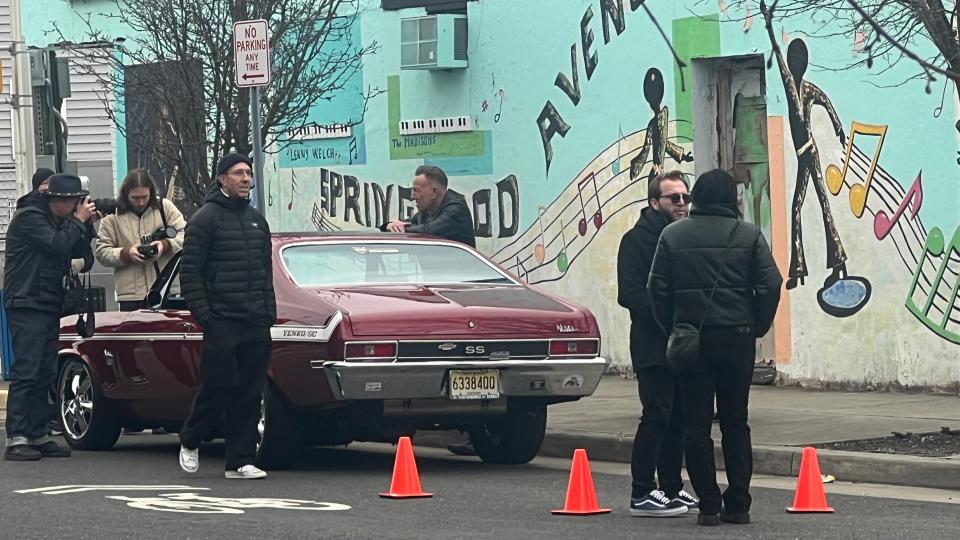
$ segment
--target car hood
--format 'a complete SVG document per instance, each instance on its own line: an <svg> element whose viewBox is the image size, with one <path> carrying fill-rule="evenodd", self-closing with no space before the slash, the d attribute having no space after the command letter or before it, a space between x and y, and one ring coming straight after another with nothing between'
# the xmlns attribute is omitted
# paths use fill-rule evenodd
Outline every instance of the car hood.
<svg viewBox="0 0 960 540"><path fill-rule="evenodd" d="M482 285L432 286L409 285L324 289L314 289L314 293L343 310L349 317L352 333L357 336L410 336L491 335L555 335L559 333L581 334L589 332L589 319L583 311L544 294L522 286Z"/></svg>

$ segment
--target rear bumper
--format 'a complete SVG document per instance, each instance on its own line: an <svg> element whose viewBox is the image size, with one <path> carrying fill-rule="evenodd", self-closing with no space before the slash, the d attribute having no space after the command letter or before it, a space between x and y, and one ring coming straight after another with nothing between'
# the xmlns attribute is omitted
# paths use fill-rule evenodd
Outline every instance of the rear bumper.
<svg viewBox="0 0 960 540"><path fill-rule="evenodd" d="M312 367L324 370L334 394L339 400L432 399L448 398L448 372L452 369L500 369L500 397L581 397L591 395L595 390L607 364L607 359L600 358L562 360L550 359L535 361L506 360L492 361L382 362L315 361Z"/></svg>

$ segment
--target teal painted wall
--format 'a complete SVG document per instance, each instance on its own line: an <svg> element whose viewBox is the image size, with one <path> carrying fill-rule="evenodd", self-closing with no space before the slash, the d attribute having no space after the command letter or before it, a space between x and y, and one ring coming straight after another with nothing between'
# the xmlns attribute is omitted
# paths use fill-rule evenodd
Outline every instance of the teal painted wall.
<svg viewBox="0 0 960 540"><path fill-rule="evenodd" d="M636 180L630 178L630 163L643 146L654 113L644 97L643 74L655 67L665 79L661 106L668 109L667 136L685 152L693 150L692 136L717 126L691 123L706 81L695 81L690 67L684 71L684 92L670 50L644 11L624 0L622 33L609 21L607 39L601 0L550 2L468 1L469 68L449 71L400 70L400 19L424 14L422 9L382 11L378 0L364 0L361 20L349 38L365 46L375 40L382 48L366 60L363 70L331 104L318 104L312 119L321 124L354 119L364 88L384 91L369 102L362 124L354 126L355 155L347 138L305 143L293 147L308 154L281 154L268 161L266 186L271 204L265 212L276 230L364 228L385 220L376 207L389 195L388 217L409 213L412 203L400 200L400 187L409 186L415 167L424 163L438 164L450 170L452 187L477 203L477 220L490 226L478 246L496 261L536 285L584 303L595 311L604 332L603 351L618 369L628 369L626 312L616 306L615 263L619 238L636 220L645 202L648 162ZM829 276L820 204L811 185L800 211L809 271L808 283L786 293L770 354L788 379L927 387L960 384L960 303L955 299L958 266L951 262L931 292L944 257L923 243L940 231L947 244L960 223L960 140L954 126L960 114L954 88L939 81L928 95L921 80L889 88L920 71L907 60L881 75L882 59L874 69L843 69L855 58L854 37L824 37L837 31L829 20L777 18L774 31L782 49L796 37L807 43L811 65L804 77L827 95L849 138L853 122L887 126L877 174L860 217L850 209L848 184L826 198L847 254L847 291L821 285ZM771 44L755 4L749 13L718 1L647 2L682 57L759 55L770 58ZM799 163L790 132L786 95L776 61L764 73L774 192L771 241L785 276L791 236L790 218ZM398 136L396 121L470 115L473 132L410 137ZM810 124L824 176L829 165L842 166L844 151L823 108L816 106ZM923 200L916 218L908 211L887 237L877 233L875 213L893 214L922 168ZM548 170L538 117L549 103L570 129L549 139L552 155ZM70 19L70 5L58 0L43 0L26 9L40 30L44 17ZM571 45L576 47L577 104L554 83L561 72L572 82ZM591 34L596 63L588 76L583 50L584 34ZM857 134L854 145L868 155L876 145L876 138ZM844 297L866 282L873 290L870 299ZM694 163L678 165L668 154L662 166L693 172ZM36 45L45 39L34 29L27 40ZM853 314L835 306L860 301ZM846 183L862 182L864 174L854 171ZM924 277L919 288L912 285L918 270ZM929 307L923 300L933 292L936 299ZM87 4L74 2L74 10L83 11ZM919 43L921 55L933 51Z"/></svg>

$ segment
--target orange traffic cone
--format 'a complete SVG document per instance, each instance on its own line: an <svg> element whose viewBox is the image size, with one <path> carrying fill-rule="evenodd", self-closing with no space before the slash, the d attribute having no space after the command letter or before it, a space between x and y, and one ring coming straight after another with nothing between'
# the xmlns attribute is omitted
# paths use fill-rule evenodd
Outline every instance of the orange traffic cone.
<svg viewBox="0 0 960 540"><path fill-rule="evenodd" d="M411 443L409 436L404 436L399 439L390 491L386 493L379 493L380 497L397 499L408 498L425 498L432 497L433 493L426 493L422 491Z"/></svg>
<svg viewBox="0 0 960 540"><path fill-rule="evenodd" d="M594 485L585 449L575 449L569 480L564 509L552 510L552 514L573 515L588 515L608 513L612 510L608 508L599 508Z"/></svg>
<svg viewBox="0 0 960 540"><path fill-rule="evenodd" d="M792 506L785 509L791 513L833 513L834 509L827 506L824 488L815 448L806 446L803 450L800 470L796 487L795 499Z"/></svg>

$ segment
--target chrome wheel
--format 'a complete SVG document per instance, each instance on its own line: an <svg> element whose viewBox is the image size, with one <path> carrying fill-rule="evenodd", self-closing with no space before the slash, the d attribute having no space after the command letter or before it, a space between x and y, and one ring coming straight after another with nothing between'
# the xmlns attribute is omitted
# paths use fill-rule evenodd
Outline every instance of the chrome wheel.
<svg viewBox="0 0 960 540"><path fill-rule="evenodd" d="M68 436L74 439L80 439L86 435L90 427L94 412L93 383L90 374L85 365L78 362L70 365L61 379L60 400L60 414L62 423Z"/></svg>
<svg viewBox="0 0 960 540"><path fill-rule="evenodd" d="M257 428L258 433L256 447L258 452L263 442L266 425L265 401L262 395L260 406L260 416L258 421Z"/></svg>

